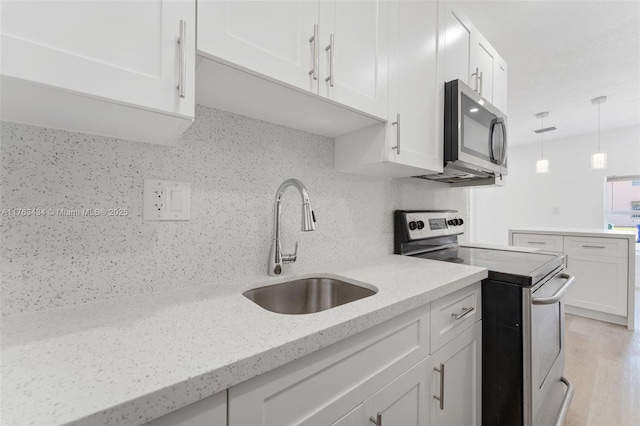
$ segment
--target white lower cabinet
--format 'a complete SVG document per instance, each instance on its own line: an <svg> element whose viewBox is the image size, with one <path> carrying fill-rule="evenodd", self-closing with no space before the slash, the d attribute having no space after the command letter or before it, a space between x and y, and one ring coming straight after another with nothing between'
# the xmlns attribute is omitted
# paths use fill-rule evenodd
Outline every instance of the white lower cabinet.
<svg viewBox="0 0 640 426"><path fill-rule="evenodd" d="M362 403L331 425L334 426L363 426L375 424L384 425L420 426L428 423L428 404L424 403L429 395L427 377L431 359L426 358Z"/></svg>
<svg viewBox="0 0 640 426"><path fill-rule="evenodd" d="M365 417L364 421L358 424L363 425L371 424L374 419L379 426L384 425L420 426L428 423L428 405L423 402L429 398L429 389L427 380L430 363L430 358L426 358L365 401L363 405Z"/></svg>
<svg viewBox="0 0 640 426"><path fill-rule="evenodd" d="M626 317L627 313L628 267L627 241L620 239L609 239L578 237L565 237L565 253L567 257L566 272L576 277L576 284L567 292L565 303L568 305Z"/></svg>
<svg viewBox="0 0 640 426"><path fill-rule="evenodd" d="M428 397L429 403L430 420L429 425L450 425L454 426L465 425L469 426L481 424L481 382L482 360L482 323L478 322L437 351L430 358L432 368L429 371L431 379L429 384L431 393Z"/></svg>
<svg viewBox="0 0 640 426"><path fill-rule="evenodd" d="M395 425L474 425L481 422L481 317L480 306L474 306L480 283L468 287L274 370L254 378L229 389L228 425L314 425L369 426L374 424ZM454 327L445 327L451 337L431 356L431 335L434 331L432 306L439 306L438 317L447 309L448 320ZM443 321L437 321L436 329L443 328Z"/></svg>
<svg viewBox="0 0 640 426"><path fill-rule="evenodd" d="M618 237L614 234L606 234L602 237L587 232L584 236L574 233L570 235L562 235L560 230L557 234L536 233L510 229L510 245L537 248L547 251L565 254L565 271L576 278L575 284L569 289L565 297L565 309L567 313L628 326L629 330L634 328L634 290L635 270L633 253L635 246L633 240Z"/></svg>
<svg viewBox="0 0 640 426"><path fill-rule="evenodd" d="M295 361L229 389L229 425L276 425L280 426L296 424L319 425L342 424L359 424L356 419L367 420L377 412L370 413L362 411L371 404L369 399L429 355L430 307L426 305ZM389 404L389 397L384 398L382 404ZM399 396L405 395L405 390Z"/></svg>
<svg viewBox="0 0 640 426"><path fill-rule="evenodd" d="M145 424L145 426L224 426L227 424L227 391L225 390L216 394L168 414Z"/></svg>

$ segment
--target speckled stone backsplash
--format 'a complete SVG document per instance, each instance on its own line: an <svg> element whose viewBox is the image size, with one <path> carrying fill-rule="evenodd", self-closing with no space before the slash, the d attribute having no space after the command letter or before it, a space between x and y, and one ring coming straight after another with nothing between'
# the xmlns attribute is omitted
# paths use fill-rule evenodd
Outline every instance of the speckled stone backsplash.
<svg viewBox="0 0 640 426"><path fill-rule="evenodd" d="M265 275L272 234L274 192L283 180L295 176L307 186L318 221L316 232L300 233L300 200L297 191L288 188L283 199L283 251L291 252L296 241L300 242L298 263L285 266L285 274L295 273L297 266L323 263L389 254L393 251L392 210L400 208L456 208L467 214L468 195L465 189L452 190L443 185L415 179L389 180L334 172L334 140L226 112L198 106L195 123L172 148L2 122L1 144L2 316L178 288ZM142 191L145 177L191 182L191 221L182 222L143 222L142 217ZM52 214L52 209L77 210L84 208L128 208L128 216L87 217ZM9 209L43 209L21 214Z"/></svg>

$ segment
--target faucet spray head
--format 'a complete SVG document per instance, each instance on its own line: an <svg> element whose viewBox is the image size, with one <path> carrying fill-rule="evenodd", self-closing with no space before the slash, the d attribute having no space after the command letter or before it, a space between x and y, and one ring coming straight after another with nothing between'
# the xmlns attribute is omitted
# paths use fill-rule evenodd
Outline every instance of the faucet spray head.
<svg viewBox="0 0 640 426"><path fill-rule="evenodd" d="M302 231L308 232L309 231L315 231L316 227L315 226L315 216L310 203L304 203L302 207Z"/></svg>

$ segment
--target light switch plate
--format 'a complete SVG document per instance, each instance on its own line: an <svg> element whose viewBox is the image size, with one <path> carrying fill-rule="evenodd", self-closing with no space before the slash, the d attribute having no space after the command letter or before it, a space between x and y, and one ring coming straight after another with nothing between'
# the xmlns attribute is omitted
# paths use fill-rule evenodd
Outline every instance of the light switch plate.
<svg viewBox="0 0 640 426"><path fill-rule="evenodd" d="M190 183L186 182L181 182L150 179L144 179L143 206L143 220L164 221L190 220Z"/></svg>

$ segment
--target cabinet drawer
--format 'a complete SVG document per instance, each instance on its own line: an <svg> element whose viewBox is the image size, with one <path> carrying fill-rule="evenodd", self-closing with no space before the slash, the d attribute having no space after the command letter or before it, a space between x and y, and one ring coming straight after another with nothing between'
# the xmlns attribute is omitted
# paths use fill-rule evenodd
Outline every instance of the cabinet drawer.
<svg viewBox="0 0 640 426"><path fill-rule="evenodd" d="M444 297L432 302L431 313L431 353L435 352L439 348L450 341L477 322L482 319L481 304L481 285L479 282L468 287L464 288Z"/></svg>
<svg viewBox="0 0 640 426"><path fill-rule="evenodd" d="M562 252L564 248L563 243L563 236L559 235L525 234L523 233L513 233L512 238L511 245L516 246L536 248L547 251Z"/></svg>
<svg viewBox="0 0 640 426"><path fill-rule="evenodd" d="M564 237L565 250L566 254L571 255L605 256L610 257L626 258L628 251L628 240L608 238L578 237Z"/></svg>

